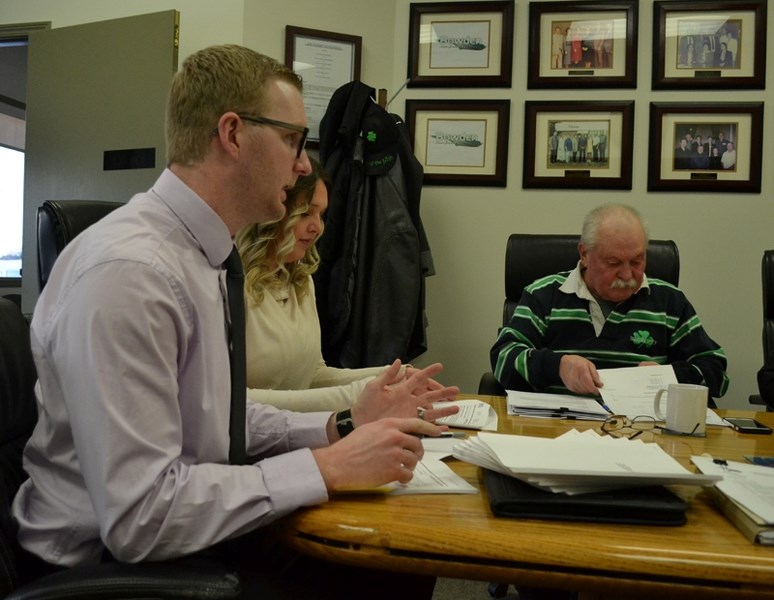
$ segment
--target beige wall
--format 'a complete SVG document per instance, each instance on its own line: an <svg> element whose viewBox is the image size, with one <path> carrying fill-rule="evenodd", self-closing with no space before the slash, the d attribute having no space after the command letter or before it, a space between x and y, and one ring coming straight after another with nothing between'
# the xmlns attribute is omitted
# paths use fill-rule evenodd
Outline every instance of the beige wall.
<svg viewBox="0 0 774 600"><path fill-rule="evenodd" d="M503 296L503 258L507 237L511 232L578 233L583 215L599 202L623 201L637 206L649 221L652 237L677 240L681 255L681 285L695 306L710 335L725 347L729 358L730 390L718 404L722 407L745 407L749 394L757 392L755 373L762 360L760 260L764 249L774 247L774 176L770 167L774 151L774 135L764 135L762 194L647 193L648 110L650 101L709 102L774 100L770 91L651 92L652 1L640 1L637 89L625 90L574 90L544 91L527 89L528 2L516 1L513 88L484 90L485 97L511 99L511 123L507 189L424 187L421 214L430 240L438 275L428 280L429 351L422 360L443 360L451 382L458 383L465 392L475 392L480 372L489 369L488 352L501 319ZM525 100L593 100L600 99L635 100L635 133L633 191L525 190L521 188ZM404 76L407 56L407 37L409 0L396 13L396 42L393 86ZM478 90L408 89L393 103L392 110L403 111L405 98L424 99L447 98L465 99L482 97ZM774 11L768 10L767 84L770 90L774 82ZM764 117L765 131L772 132L770 104Z"/></svg>
<svg viewBox="0 0 774 600"><path fill-rule="evenodd" d="M193 51L209 45L221 43L242 43L244 0L223 0L216 2L209 0L132 0L127 2L95 0L0 0L0 23L14 23L50 21L53 28L174 9L181 13L180 23L181 31L179 56L181 60Z"/></svg>
<svg viewBox="0 0 774 600"><path fill-rule="evenodd" d="M393 26L397 3L393 1L358 0L245 0L244 36L243 44L284 61L284 31L286 25L359 36L363 37L361 69L361 80L376 88L386 87L390 85L389 77L393 61Z"/></svg>
<svg viewBox="0 0 774 600"><path fill-rule="evenodd" d="M425 187L422 200L422 215L434 256L437 274L428 280L429 352L416 363L445 362L444 382L459 384L464 392L475 392L480 373L489 368L488 353L501 317L503 290L503 258L506 239L512 231L577 233L585 211L602 201L625 201L638 207L648 219L653 237L675 239L680 247L682 264L681 285L695 305L710 334L728 350L731 387L720 407L744 407L749 394L756 392L755 373L761 361L761 310L760 261L763 250L774 246L774 175L765 166L774 152L774 136L764 135L764 172L762 194L647 193L648 106L651 101L757 101L771 99L770 91L654 92L650 89L652 45L652 1L641 0L639 18L638 88L629 90L601 90L543 91L526 89L527 31L528 1L516 1L513 85L511 89L404 89L388 108L404 115L406 99L455 99L488 98L511 99L511 123L507 188ZM54 27L175 8L181 12L181 60L192 51L213 43L238 42L283 59L285 24L363 36L362 80L371 86L388 88L390 97L406 80L409 0L380 1L372 0L253 0L213 2L209 0L137 0L121 3L98 0L0 0L0 22L7 23L51 20ZM521 186L524 101L562 99L594 100L603 98L636 101L633 191L522 190ZM767 49L767 82L774 85L774 43ZM774 11L768 11L769 39L774 35ZM763 118L767 131L772 131L769 114Z"/></svg>

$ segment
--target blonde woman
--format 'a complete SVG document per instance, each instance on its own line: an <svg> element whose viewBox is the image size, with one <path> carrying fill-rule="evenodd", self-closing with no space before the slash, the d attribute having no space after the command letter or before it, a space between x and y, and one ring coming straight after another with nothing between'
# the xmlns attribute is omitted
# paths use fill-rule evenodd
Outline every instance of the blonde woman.
<svg viewBox="0 0 774 600"><path fill-rule="evenodd" d="M360 395L366 384L385 368L340 369L327 366L322 358L320 328L312 276L321 261L315 245L323 231L323 216L327 208L330 182L318 162L310 158L313 173L299 178L295 187L288 192L285 216L279 221L249 226L238 233L236 241L245 270L246 340L248 397L253 401L297 411L343 410L350 407ZM402 370L401 379L412 374L415 370L410 367ZM441 385L430 379L428 389L439 389Z"/></svg>

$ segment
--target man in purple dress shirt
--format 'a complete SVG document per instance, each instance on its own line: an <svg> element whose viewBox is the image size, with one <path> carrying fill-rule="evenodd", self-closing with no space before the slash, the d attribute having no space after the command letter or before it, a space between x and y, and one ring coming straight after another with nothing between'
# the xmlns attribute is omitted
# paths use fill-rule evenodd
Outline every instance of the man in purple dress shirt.
<svg viewBox="0 0 774 600"><path fill-rule="evenodd" d="M303 592L284 586L304 585L298 571L281 574L259 528L298 508L324 502L337 490L409 481L422 452L421 435L437 435L442 430L430 421L456 412L456 408L433 409L433 402L455 397L458 389L443 387L429 379L442 369L436 364L405 379L398 361L368 385L362 404L352 410L353 431L342 430L332 413L294 413L246 401L247 452L254 459L249 465L228 465L230 398L229 357L225 325L223 264L232 249L234 233L249 223L281 218L288 189L311 168L304 146L307 131L300 78L278 62L241 46L216 46L189 56L173 79L167 107L167 167L149 191L141 193L73 241L61 254L34 311L30 337L39 377L39 422L25 450L25 466L30 476L15 498L13 509L23 549L54 569L111 560L134 562L164 560L218 549L240 541L250 554L242 555L247 597L259 590L263 597L303 595L307 597L348 596L341 583L347 581L353 593L370 596L400 579L391 574L365 591L358 585L359 570L328 565L307 571L314 578ZM418 595L431 593L433 580L419 578ZM424 420L417 419L418 407L425 408Z"/></svg>

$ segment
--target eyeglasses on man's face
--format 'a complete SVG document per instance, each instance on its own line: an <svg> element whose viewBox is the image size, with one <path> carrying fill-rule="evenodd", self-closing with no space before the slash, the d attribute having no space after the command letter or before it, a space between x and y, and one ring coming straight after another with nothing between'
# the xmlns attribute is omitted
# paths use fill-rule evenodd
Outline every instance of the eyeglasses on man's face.
<svg viewBox="0 0 774 600"><path fill-rule="evenodd" d="M241 114L237 114L240 118L246 121L261 125L268 125L293 131L301 134L297 137L296 146L296 159L300 159L302 153L306 144L309 128L281 121L268 118Z"/></svg>

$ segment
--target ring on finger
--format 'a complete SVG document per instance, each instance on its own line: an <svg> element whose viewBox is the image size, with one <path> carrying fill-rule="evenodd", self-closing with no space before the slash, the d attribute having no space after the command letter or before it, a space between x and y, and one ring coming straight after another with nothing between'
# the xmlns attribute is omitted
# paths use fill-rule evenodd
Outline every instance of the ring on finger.
<svg viewBox="0 0 774 600"><path fill-rule="evenodd" d="M417 417L422 420L425 420L425 409L422 407L417 407Z"/></svg>

